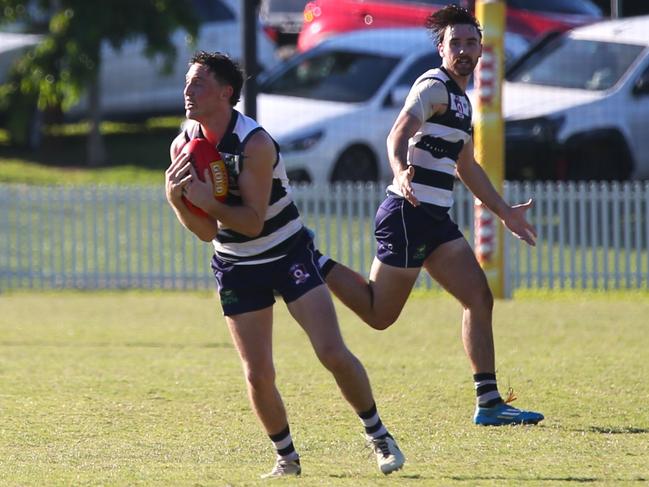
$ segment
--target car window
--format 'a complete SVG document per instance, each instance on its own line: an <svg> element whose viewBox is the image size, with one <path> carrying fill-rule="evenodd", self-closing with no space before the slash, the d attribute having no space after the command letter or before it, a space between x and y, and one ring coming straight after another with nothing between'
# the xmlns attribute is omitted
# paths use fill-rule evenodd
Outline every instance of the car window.
<svg viewBox="0 0 649 487"><path fill-rule="evenodd" d="M526 10L562 14L577 14L595 16L601 17L602 13L599 7L588 0L507 0L507 4L513 7Z"/></svg>
<svg viewBox="0 0 649 487"><path fill-rule="evenodd" d="M463 0L399 0L403 3L411 3L428 4L437 5L441 7L450 4L461 5Z"/></svg>
<svg viewBox="0 0 649 487"><path fill-rule="evenodd" d="M370 99L379 88L398 62L398 58L370 54L345 51L325 51L309 56L304 56L286 69L271 77L261 86L260 91L264 93L332 101L351 102L361 102Z"/></svg>
<svg viewBox="0 0 649 487"><path fill-rule="evenodd" d="M228 21L235 20L235 16L232 10L221 0L191 0L196 11L198 18L203 22Z"/></svg>
<svg viewBox="0 0 649 487"><path fill-rule="evenodd" d="M636 80L634 80L634 91L639 90L640 93L645 95L649 93L649 65L644 70L642 74L638 76Z"/></svg>
<svg viewBox="0 0 649 487"><path fill-rule="evenodd" d="M399 78L395 85L396 86L411 86L417 78L427 70L441 66L441 59L437 53L430 53L416 59L412 63Z"/></svg>
<svg viewBox="0 0 649 487"><path fill-rule="evenodd" d="M604 90L613 87L642 51L642 46L578 39L563 36L549 43L537 53L526 60L515 72L511 80L525 83L570 88L592 90Z"/></svg>
<svg viewBox="0 0 649 487"><path fill-rule="evenodd" d="M298 13L302 14L303 11L307 2L306 0L262 0L260 8L260 11L266 14L275 13L279 13L283 14L288 13Z"/></svg>

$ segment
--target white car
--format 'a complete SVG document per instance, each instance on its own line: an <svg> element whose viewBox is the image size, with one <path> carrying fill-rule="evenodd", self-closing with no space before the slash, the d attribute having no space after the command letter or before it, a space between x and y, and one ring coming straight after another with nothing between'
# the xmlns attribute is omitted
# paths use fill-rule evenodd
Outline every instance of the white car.
<svg viewBox="0 0 649 487"><path fill-rule="evenodd" d="M8 80L8 76L13 63L28 49L33 48L41 39L41 35L9 32L0 32L0 84L4 83Z"/></svg>
<svg viewBox="0 0 649 487"><path fill-rule="evenodd" d="M575 29L565 34L548 39L529 52L511 69L503 90L503 105L506 124L507 179L557 179L612 180L649 178L649 15L606 21Z"/></svg>
<svg viewBox="0 0 649 487"><path fill-rule="evenodd" d="M415 79L426 70L441 64L437 49L424 28L392 28L356 31L329 38L314 48L289 60L272 71L261 84L257 101L257 119L279 143L290 178L294 181L319 182L388 180L391 176L386 151L386 138ZM527 42L511 33L504 36L507 57L512 59L527 48Z"/></svg>
<svg viewBox="0 0 649 487"><path fill-rule="evenodd" d="M6 83L9 79L12 66L26 51L36 46L43 39L40 35L15 32L0 32L0 84ZM40 121L39 114L34 105L33 116L29 118L29 122L20 130L20 134L13 133L12 137L19 137L13 141L33 147L37 146L40 142ZM4 128L7 126L9 116L8 107L0 107L0 126Z"/></svg>
<svg viewBox="0 0 649 487"><path fill-rule="evenodd" d="M191 44L185 31L177 31L172 36L172 42L177 51L171 74L161 73L162 58L151 59L145 56L145 43L143 39L137 39L126 43L118 50L111 48L107 42L102 45L100 79L102 112L108 116L135 116L162 113L182 113L182 93L189 60L193 53L198 50L226 52L235 60L240 60L242 56L242 23L241 18L242 2L238 0L191 0L201 21L195 45ZM271 68L280 61L275 52L275 46L258 23L257 34L258 61L262 70ZM85 99L70 110L70 117L77 118L84 115L87 108L87 102Z"/></svg>

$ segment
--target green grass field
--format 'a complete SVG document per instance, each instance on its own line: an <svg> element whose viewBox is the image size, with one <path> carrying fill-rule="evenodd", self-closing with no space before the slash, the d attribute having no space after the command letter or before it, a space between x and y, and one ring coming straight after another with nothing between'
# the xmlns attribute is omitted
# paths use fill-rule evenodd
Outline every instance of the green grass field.
<svg viewBox="0 0 649 487"><path fill-rule="evenodd" d="M0 182L36 185L97 184L120 185L162 185L164 180L164 171L169 164L169 145L179 130L182 117L157 117L134 123L112 122L103 122L101 126L107 153L106 163L100 167L89 167L86 163L86 137L89 127L87 123L82 123L48 126L42 146L35 151L7 145L5 132L0 128Z"/></svg>
<svg viewBox="0 0 649 487"><path fill-rule="evenodd" d="M382 416L398 439L408 459L405 469L384 479L364 448L360 422L340 397L331 378L318 363L306 339L281 304L276 307L275 343L278 382L289 412L294 439L303 461L303 478L288 480L282 485L357 486L392 485L414 486L532 485L638 485L649 481L649 368L647 364L649 303L643 293L525 294L496 304L496 335L499 381L503 391L511 384L520 398L513 404L542 411L547 419L539 427L474 427L470 421L474 399L470 371L459 340L460 307L444 294L435 292L413 296L397 325L385 332L372 331L338 305L345 339L368 369ZM0 485L262 485L257 476L272 467L273 454L269 443L248 406L240 366L212 293L61 293L4 294L0 301Z"/></svg>

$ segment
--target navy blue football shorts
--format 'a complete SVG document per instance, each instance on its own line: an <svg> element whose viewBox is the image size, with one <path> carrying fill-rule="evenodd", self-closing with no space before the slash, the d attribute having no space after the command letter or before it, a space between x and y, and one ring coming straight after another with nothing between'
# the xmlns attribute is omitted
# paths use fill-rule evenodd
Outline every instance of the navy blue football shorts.
<svg viewBox="0 0 649 487"><path fill-rule="evenodd" d="M408 268L417 268L422 266L425 260L436 248L444 243L464 237L457 225L446 212L442 217L434 217L421 206L415 207L401 197L388 196L378 208L375 220L375 236L377 243L377 257L381 262L395 267Z"/></svg>
<svg viewBox="0 0 649 487"><path fill-rule="evenodd" d="M216 255L212 258L211 266L214 273L224 315L229 316L260 310L271 306L275 303L274 292L279 293L287 304L292 302L311 290L323 284L324 280L320 273L316 258L314 254L315 250L313 241L306 231L302 235L287 255L278 260L262 264L236 265L222 260Z"/></svg>

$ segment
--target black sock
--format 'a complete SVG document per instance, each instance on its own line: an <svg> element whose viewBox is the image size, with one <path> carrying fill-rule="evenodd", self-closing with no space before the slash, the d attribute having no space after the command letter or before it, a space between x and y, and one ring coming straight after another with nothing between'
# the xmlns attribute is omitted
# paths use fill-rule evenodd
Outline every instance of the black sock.
<svg viewBox="0 0 649 487"><path fill-rule="evenodd" d="M377 411L376 405L374 403L371 408L364 412L358 413L360 419L364 426L365 430L367 436L373 439L378 439L390 436L387 430L383 424Z"/></svg>
<svg viewBox="0 0 649 487"><path fill-rule="evenodd" d="M276 450L278 458L287 461L299 461L299 456L294 448L288 424L282 431L276 434L269 435L270 438Z"/></svg>
<svg viewBox="0 0 649 487"><path fill-rule="evenodd" d="M476 391L478 406L487 408L492 407L504 402L498 391L496 377L495 373L478 373L473 376Z"/></svg>

